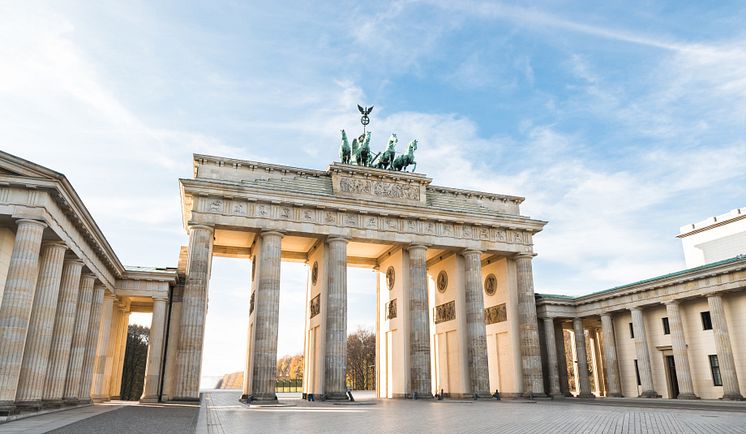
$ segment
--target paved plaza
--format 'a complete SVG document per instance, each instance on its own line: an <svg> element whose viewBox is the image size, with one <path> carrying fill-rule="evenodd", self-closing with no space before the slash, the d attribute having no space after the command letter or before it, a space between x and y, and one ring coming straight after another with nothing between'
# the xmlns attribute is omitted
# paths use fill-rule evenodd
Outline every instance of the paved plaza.
<svg viewBox="0 0 746 434"><path fill-rule="evenodd" d="M249 409L236 401L239 392L206 392L197 429L197 434L246 432L249 428L256 432L304 433L340 433L345 432L368 433L452 433L456 432L545 433L746 433L746 404L700 402L694 404L665 400L645 401L641 404L636 400L613 400L579 401L573 399L550 401L457 401L365 400L365 396L354 404L309 403L299 400L281 400L291 406L270 406Z"/></svg>
<svg viewBox="0 0 746 434"><path fill-rule="evenodd" d="M308 402L301 400L299 394L280 394L280 404L250 407L238 402L240 391L210 391L204 393L201 407L186 405L129 405L123 402L81 408L28 418L0 425L0 434L17 433L184 433L211 434L252 432L305 433L455 433L491 432L512 433L708 433L716 434L746 433L746 403L731 403L710 401L686 402L667 400L606 399L580 401L572 399L549 401L448 401L374 400L371 392L356 392L356 403Z"/></svg>

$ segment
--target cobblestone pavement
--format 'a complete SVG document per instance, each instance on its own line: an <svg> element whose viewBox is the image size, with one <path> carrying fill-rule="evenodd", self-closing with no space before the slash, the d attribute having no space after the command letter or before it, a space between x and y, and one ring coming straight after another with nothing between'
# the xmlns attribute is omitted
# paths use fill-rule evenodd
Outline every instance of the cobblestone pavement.
<svg viewBox="0 0 746 434"><path fill-rule="evenodd" d="M708 433L716 434L746 433L746 406L740 405L721 408L705 403L691 408L657 408L643 407L645 401L632 408L629 401L621 404L565 400L529 402L525 401L415 401L402 400L380 401L361 401L336 405L328 403L309 403L295 399L280 399L285 406L269 406L250 408L238 402L239 392L205 392L196 433L234 433L247 432L318 433L352 432L359 433L464 433L485 432L518 433Z"/></svg>
<svg viewBox="0 0 746 434"><path fill-rule="evenodd" d="M56 434L138 433L181 434L194 432L199 410L196 405L134 405L128 406L74 423L49 432Z"/></svg>

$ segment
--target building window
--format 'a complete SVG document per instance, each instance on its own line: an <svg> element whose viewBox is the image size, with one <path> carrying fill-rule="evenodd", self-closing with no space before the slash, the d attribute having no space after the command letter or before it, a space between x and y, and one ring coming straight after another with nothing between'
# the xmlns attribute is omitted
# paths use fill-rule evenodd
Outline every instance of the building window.
<svg viewBox="0 0 746 434"><path fill-rule="evenodd" d="M634 331L633 324L631 321L629 324L630 339L634 339Z"/></svg>
<svg viewBox="0 0 746 434"><path fill-rule="evenodd" d="M712 325L711 316L709 311L704 311L706 312L701 312L701 318L702 322L703 330L712 330Z"/></svg>
<svg viewBox="0 0 746 434"><path fill-rule="evenodd" d="M634 361L636 377L637 385L640 386L641 386L641 382L638 364L638 360L636 358Z"/></svg>
<svg viewBox="0 0 746 434"><path fill-rule="evenodd" d="M670 335L670 330L669 321L668 317L663 317L662 320L664 335Z"/></svg>
<svg viewBox="0 0 746 434"><path fill-rule="evenodd" d="M717 355L709 355L709 359L711 370L714 386L722 386L722 380L720 370L719 363Z"/></svg>

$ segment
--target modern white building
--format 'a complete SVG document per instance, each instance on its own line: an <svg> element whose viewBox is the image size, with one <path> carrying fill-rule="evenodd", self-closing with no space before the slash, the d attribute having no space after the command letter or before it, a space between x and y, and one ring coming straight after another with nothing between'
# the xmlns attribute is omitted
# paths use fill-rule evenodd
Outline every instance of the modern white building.
<svg viewBox="0 0 746 434"><path fill-rule="evenodd" d="M703 221L680 227L680 234L676 236L681 239L687 268L695 267L731 258L740 255L746 255L746 207L742 207L733 210L725 214L709 218Z"/></svg>

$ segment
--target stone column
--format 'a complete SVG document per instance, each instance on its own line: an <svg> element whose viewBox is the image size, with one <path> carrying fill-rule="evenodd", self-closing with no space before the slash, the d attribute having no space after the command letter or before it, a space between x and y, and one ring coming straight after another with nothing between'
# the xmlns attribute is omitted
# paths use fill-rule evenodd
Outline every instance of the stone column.
<svg viewBox="0 0 746 434"><path fill-rule="evenodd" d="M77 305L71 345L69 362L67 366L67 370L63 392L63 399L66 404L73 405L77 405L79 396L82 367L87 341L87 330L90 314L95 276L90 274L85 274L81 278L80 292Z"/></svg>
<svg viewBox="0 0 746 434"><path fill-rule="evenodd" d="M557 357L559 373L559 382L561 395L567 397L571 396L569 389L568 373L568 369L566 361L566 352L564 336L564 327L562 321L558 321L555 325L555 347L557 351Z"/></svg>
<svg viewBox="0 0 746 434"><path fill-rule="evenodd" d="M426 251L427 247L422 245L413 245L407 249L410 262L409 314L410 324L409 344L410 370L410 391L416 399L432 398L430 342L430 332L427 278Z"/></svg>
<svg viewBox="0 0 746 434"><path fill-rule="evenodd" d="M49 356L50 347L60 287L65 252L67 248L65 244L60 242L49 242L42 245L41 260L36 290L25 347L16 397L16 406L40 409Z"/></svg>
<svg viewBox="0 0 746 434"><path fill-rule="evenodd" d="M186 275L186 282L184 287L177 362L177 377L174 395L174 400L189 401L199 400L199 387L204 336L204 329L207 306L208 289L211 265L213 241L213 227L198 225L190 225L189 251Z"/></svg>
<svg viewBox="0 0 746 434"><path fill-rule="evenodd" d="M120 304L118 308L120 311L119 327L117 345L117 350L114 357L114 367L112 370L112 377L110 383L110 394L113 399L121 399L121 386L122 380L124 359L128 333L129 318L130 314L129 309L126 305Z"/></svg>
<svg viewBox="0 0 746 434"><path fill-rule="evenodd" d="M109 342L111 339L111 319L114 313L114 301L117 298L111 294L102 295L103 301L102 312L99 316L99 320L91 326L99 330L96 334L96 340L92 346L94 350L90 353L91 361L91 372L93 380L93 389L90 380L86 386L86 393L90 394L94 402L101 402L109 400L109 392L106 388L106 379L105 375L106 367L106 351L109 347Z"/></svg>
<svg viewBox="0 0 746 434"><path fill-rule="evenodd" d="M347 312L347 240L342 238L334 237L327 240L328 250L328 265L327 269L328 281L327 289L326 328L325 377L325 394L327 399L334 400L346 400L346 372Z"/></svg>
<svg viewBox="0 0 746 434"><path fill-rule="evenodd" d="M729 400L743 400L739 386L734 358L721 294L717 293L708 295L708 303L711 315L717 355L720 368L723 387L723 395L722 399ZM679 360L675 360L677 364Z"/></svg>
<svg viewBox="0 0 746 434"><path fill-rule="evenodd" d="M524 396L531 397L545 395L544 390L538 328L532 272L532 254L518 254L515 259L516 263L518 292L518 305L520 336L520 347L524 385Z"/></svg>
<svg viewBox="0 0 746 434"><path fill-rule="evenodd" d="M649 398L655 398L660 397L654 389L652 377L652 367L651 365L642 310L638 307L631 308L635 345L638 363L638 369L643 390L640 397Z"/></svg>
<svg viewBox="0 0 746 434"><path fill-rule="evenodd" d="M466 331L471 392L477 397L490 398L489 381L489 374L486 339L486 328L484 318L484 306L481 264L481 251L467 250L462 253L464 258L465 270L465 297Z"/></svg>
<svg viewBox="0 0 746 434"><path fill-rule="evenodd" d="M66 377L67 367L69 361L74 322L76 315L76 308L81 280L81 273L84 263L77 259L64 260L62 275L49 355L49 361L45 376L44 391L42 397L43 407L47 408L56 407L62 403L62 395Z"/></svg>
<svg viewBox="0 0 746 434"><path fill-rule="evenodd" d="M606 375L608 386L607 397L622 397L619 371L612 317L610 313L603 313L601 317L604 351L604 359L606 371Z"/></svg>
<svg viewBox="0 0 746 434"><path fill-rule="evenodd" d="M582 318L573 318L573 325L575 337L577 364L578 370L576 373L576 380L579 385L579 391L578 398L595 398L590 389L590 384L585 336L583 322Z"/></svg>
<svg viewBox="0 0 746 434"><path fill-rule="evenodd" d="M42 237L46 224L40 221L25 219L16 220L17 228L14 245L11 255L2 301L0 305L0 371L0 416L13 413L15 408L14 404L21 368L39 268L39 257Z"/></svg>
<svg viewBox="0 0 746 434"><path fill-rule="evenodd" d="M167 295L153 297L153 308L151 324L144 384L142 397L139 399L143 402L159 402L159 390L161 375L162 358L164 353L164 343L166 323L166 315Z"/></svg>
<svg viewBox="0 0 746 434"><path fill-rule="evenodd" d="M281 242L283 235L278 232L262 232L261 250L259 259L261 263L257 270L257 276L258 282L255 299L255 325L254 359L251 397L253 400L268 401L277 400L275 392L278 328L280 285L281 255Z"/></svg>
<svg viewBox="0 0 746 434"><path fill-rule="evenodd" d="M108 327L111 317L113 296L109 295L105 296L105 288L101 283L94 286L91 308L87 329L86 346L83 361L79 394L79 400L83 403L91 403L92 383L94 376L94 370L97 370L96 364L97 360L97 349L100 354L102 348L108 340ZM107 330L101 330L104 325L107 326Z"/></svg>
<svg viewBox="0 0 746 434"><path fill-rule="evenodd" d="M562 396L560 386L559 371L558 352L556 346L555 326L553 317L548 317L543 319L547 352L548 368L550 395L553 397L557 397Z"/></svg>
<svg viewBox="0 0 746 434"><path fill-rule="evenodd" d="M694 392L690 366L688 356L687 346L684 335L684 331L680 315L679 300L670 300L666 305L669 323L672 347L676 369L676 374L679 391L678 399L698 399Z"/></svg>

